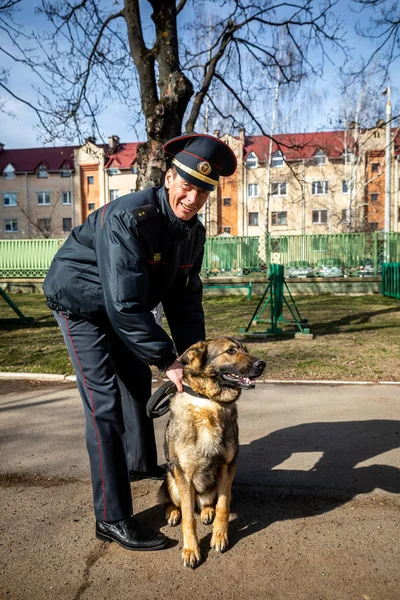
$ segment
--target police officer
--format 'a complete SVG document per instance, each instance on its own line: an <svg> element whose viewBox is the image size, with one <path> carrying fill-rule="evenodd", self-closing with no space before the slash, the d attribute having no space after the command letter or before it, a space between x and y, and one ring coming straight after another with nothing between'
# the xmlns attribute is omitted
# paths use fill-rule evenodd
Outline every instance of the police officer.
<svg viewBox="0 0 400 600"><path fill-rule="evenodd" d="M145 412L146 401L151 395L151 365L156 365L182 391L182 366L175 353L182 354L192 343L205 338L200 272L205 242L205 229L196 216L218 183L219 177L232 175L236 168L235 154L219 139L207 135L193 134L172 139L164 145L164 151L173 157L172 166L166 173L164 185L124 196L91 213L84 224L75 228L54 258L43 285L48 305L53 311L60 327L74 367L86 417L86 439L91 471L97 537L102 540L115 541L125 548L135 550L163 549L167 541L165 536L141 525L132 515L130 480L147 477L160 478L153 425ZM152 311L161 301L173 339L156 322Z"/></svg>

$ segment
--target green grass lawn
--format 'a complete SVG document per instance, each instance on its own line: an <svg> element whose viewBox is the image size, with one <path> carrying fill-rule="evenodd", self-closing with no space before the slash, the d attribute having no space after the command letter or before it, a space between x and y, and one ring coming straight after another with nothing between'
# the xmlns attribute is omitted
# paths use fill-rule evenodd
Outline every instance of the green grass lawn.
<svg viewBox="0 0 400 600"><path fill-rule="evenodd" d="M250 351L267 361L266 379L332 379L378 381L400 381L400 302L380 295L350 296L304 296L295 298L303 317L307 318L314 337L311 341L294 340L293 336L261 339L246 337L239 333L240 328L246 326L258 302L255 296L250 302L243 296L206 296L204 300L207 336L229 335L244 339ZM37 372L71 374L73 370L58 327L41 294L12 294L11 298L27 316L33 316L36 321L29 326L0 324L0 371L21 372ZM15 316L0 297L0 318ZM268 326L264 324L252 329L262 331Z"/></svg>

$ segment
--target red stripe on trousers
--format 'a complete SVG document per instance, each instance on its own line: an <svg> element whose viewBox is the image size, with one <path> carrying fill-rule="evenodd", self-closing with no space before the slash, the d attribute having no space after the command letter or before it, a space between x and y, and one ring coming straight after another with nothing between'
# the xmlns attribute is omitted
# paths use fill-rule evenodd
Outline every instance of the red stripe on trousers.
<svg viewBox="0 0 400 600"><path fill-rule="evenodd" d="M99 465L101 477L101 481L103 497L103 506L104 520L106 520L106 505L105 486L103 468L103 462L102 458L100 441L97 426L94 415L95 407L93 401L92 390L90 390L87 384L86 378L74 344L69 326L68 321L64 315L60 312L59 314L61 315L65 322L67 327L68 333L76 359L78 363L83 379L85 387L89 394L90 402L92 410L92 419L96 437L98 449L99 459Z"/></svg>

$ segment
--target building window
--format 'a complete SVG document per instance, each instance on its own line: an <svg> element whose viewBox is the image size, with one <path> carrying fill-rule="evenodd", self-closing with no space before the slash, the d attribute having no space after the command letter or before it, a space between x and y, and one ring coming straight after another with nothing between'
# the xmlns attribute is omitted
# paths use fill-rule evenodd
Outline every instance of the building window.
<svg viewBox="0 0 400 600"><path fill-rule="evenodd" d="M62 193L62 204L65 205L70 205L71 203L71 192L69 191L67 191Z"/></svg>
<svg viewBox="0 0 400 600"><path fill-rule="evenodd" d="M51 218L38 218L37 223L37 225L39 229L44 235L49 234L50 234L51 230Z"/></svg>
<svg viewBox="0 0 400 600"><path fill-rule="evenodd" d="M272 252L287 252L288 250L288 239L285 237L279 237L275 238L271 238L271 248Z"/></svg>
<svg viewBox="0 0 400 600"><path fill-rule="evenodd" d="M119 196L119 190L112 189L111 191L110 189L110 201L116 200Z"/></svg>
<svg viewBox="0 0 400 600"><path fill-rule="evenodd" d="M342 156L343 158L344 164L348 165L349 164L353 164L354 160L354 154L349 150L351 149L346 148Z"/></svg>
<svg viewBox="0 0 400 600"><path fill-rule="evenodd" d="M348 184L347 180L342 180L342 194L348 194Z"/></svg>
<svg viewBox="0 0 400 600"><path fill-rule="evenodd" d="M257 212L249 212L249 226L258 226L259 222L259 213Z"/></svg>
<svg viewBox="0 0 400 600"><path fill-rule="evenodd" d="M274 182L271 187L273 196L286 196L287 194L287 183L285 182Z"/></svg>
<svg viewBox="0 0 400 600"><path fill-rule="evenodd" d="M373 232L378 230L378 222L370 222L369 225L369 230Z"/></svg>
<svg viewBox="0 0 400 600"><path fill-rule="evenodd" d="M283 167L284 165L284 160L282 152L278 150L273 154L271 162L271 167Z"/></svg>
<svg viewBox="0 0 400 600"><path fill-rule="evenodd" d="M376 173L379 172L379 165L380 167L379 163L372 163L371 167L372 173Z"/></svg>
<svg viewBox="0 0 400 600"><path fill-rule="evenodd" d="M371 202L374 202L375 203L379 201L379 197L378 193L372 193L370 196Z"/></svg>
<svg viewBox="0 0 400 600"><path fill-rule="evenodd" d="M6 179L14 179L15 177L15 171L14 167L10 164L9 164L4 168L3 173L3 178Z"/></svg>
<svg viewBox="0 0 400 600"><path fill-rule="evenodd" d="M227 197L223 198L223 206L231 206L231 199L230 197Z"/></svg>
<svg viewBox="0 0 400 600"><path fill-rule="evenodd" d="M40 205L50 205L51 203L51 193L49 192L37 192L37 204Z"/></svg>
<svg viewBox="0 0 400 600"><path fill-rule="evenodd" d="M133 174L137 174L137 166L135 165L131 167L131 173Z"/></svg>
<svg viewBox="0 0 400 600"><path fill-rule="evenodd" d="M257 184L248 184L248 197L258 197L259 193L259 185Z"/></svg>
<svg viewBox="0 0 400 600"><path fill-rule="evenodd" d="M71 171L68 169L62 169L60 172L60 176L63 177L70 177L71 175Z"/></svg>
<svg viewBox="0 0 400 600"><path fill-rule="evenodd" d="M72 218L63 218L62 221L62 226L63 232L70 232L72 228Z"/></svg>
<svg viewBox="0 0 400 600"><path fill-rule="evenodd" d="M328 211L326 210L313 210L312 213L312 223L315 224L326 224L328 221Z"/></svg>
<svg viewBox="0 0 400 600"><path fill-rule="evenodd" d="M119 173L119 172L118 168L111 168L107 170L109 171L108 172L109 176L111 176L118 175Z"/></svg>
<svg viewBox="0 0 400 600"><path fill-rule="evenodd" d="M88 210L90 211L95 210L95 203L88 203Z"/></svg>
<svg viewBox="0 0 400 600"><path fill-rule="evenodd" d="M326 157L325 153L321 150L317 150L319 151L314 155L314 163L321 166L324 165L326 165Z"/></svg>
<svg viewBox="0 0 400 600"><path fill-rule="evenodd" d="M285 211L281 211L279 212L272 212L271 215L271 225L287 225L287 212Z"/></svg>
<svg viewBox="0 0 400 600"><path fill-rule="evenodd" d="M328 181L316 181L312 182L312 195L327 195L328 193Z"/></svg>
<svg viewBox="0 0 400 600"><path fill-rule="evenodd" d="M231 232L231 227L223 227L223 233L225 233L230 234Z"/></svg>
<svg viewBox="0 0 400 600"><path fill-rule="evenodd" d="M48 174L47 167L44 165L40 165L37 170L37 178L48 178Z"/></svg>
<svg viewBox="0 0 400 600"><path fill-rule="evenodd" d="M94 176L88 176L87 179L87 184L90 185L94 184Z"/></svg>
<svg viewBox="0 0 400 600"><path fill-rule="evenodd" d="M17 194L13 192L9 192L7 193L3 193L3 206L16 206L17 204Z"/></svg>
<svg viewBox="0 0 400 600"><path fill-rule="evenodd" d="M258 159L255 153L253 152L251 152L248 156L246 160L246 167L250 169L253 168L257 168L258 166Z"/></svg>
<svg viewBox="0 0 400 600"><path fill-rule="evenodd" d="M18 223L17 219L8 219L4 220L4 232L8 233L17 232L18 230Z"/></svg>
<svg viewBox="0 0 400 600"><path fill-rule="evenodd" d="M342 209L341 214L341 222L344 223L348 223L349 221L349 217L348 219L349 213L349 209Z"/></svg>

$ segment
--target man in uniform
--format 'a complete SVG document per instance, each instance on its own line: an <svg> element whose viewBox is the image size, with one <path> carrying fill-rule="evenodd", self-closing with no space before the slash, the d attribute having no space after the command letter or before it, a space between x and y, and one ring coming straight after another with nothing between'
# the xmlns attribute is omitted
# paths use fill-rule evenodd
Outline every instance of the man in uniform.
<svg viewBox="0 0 400 600"><path fill-rule="evenodd" d="M164 185L124 196L91 213L84 224L75 228L53 260L43 286L48 305L53 311L60 327L74 367L86 417L86 439L91 471L97 537L102 540L115 541L127 549L151 550L164 548L167 541L165 536L141 525L132 515L130 480L149 477L162 478L157 460L153 423L145 414L145 404L151 393L151 365L156 365L182 391L182 365L176 355L175 348L180 356L192 343L205 339L200 273L205 241L205 229L196 216L221 177L230 175L236 170L236 159L231 149L219 139L207 135L193 134L172 139L164 145L164 151L173 157L172 166L166 173ZM156 323L152 311L161 301L173 339Z"/></svg>

